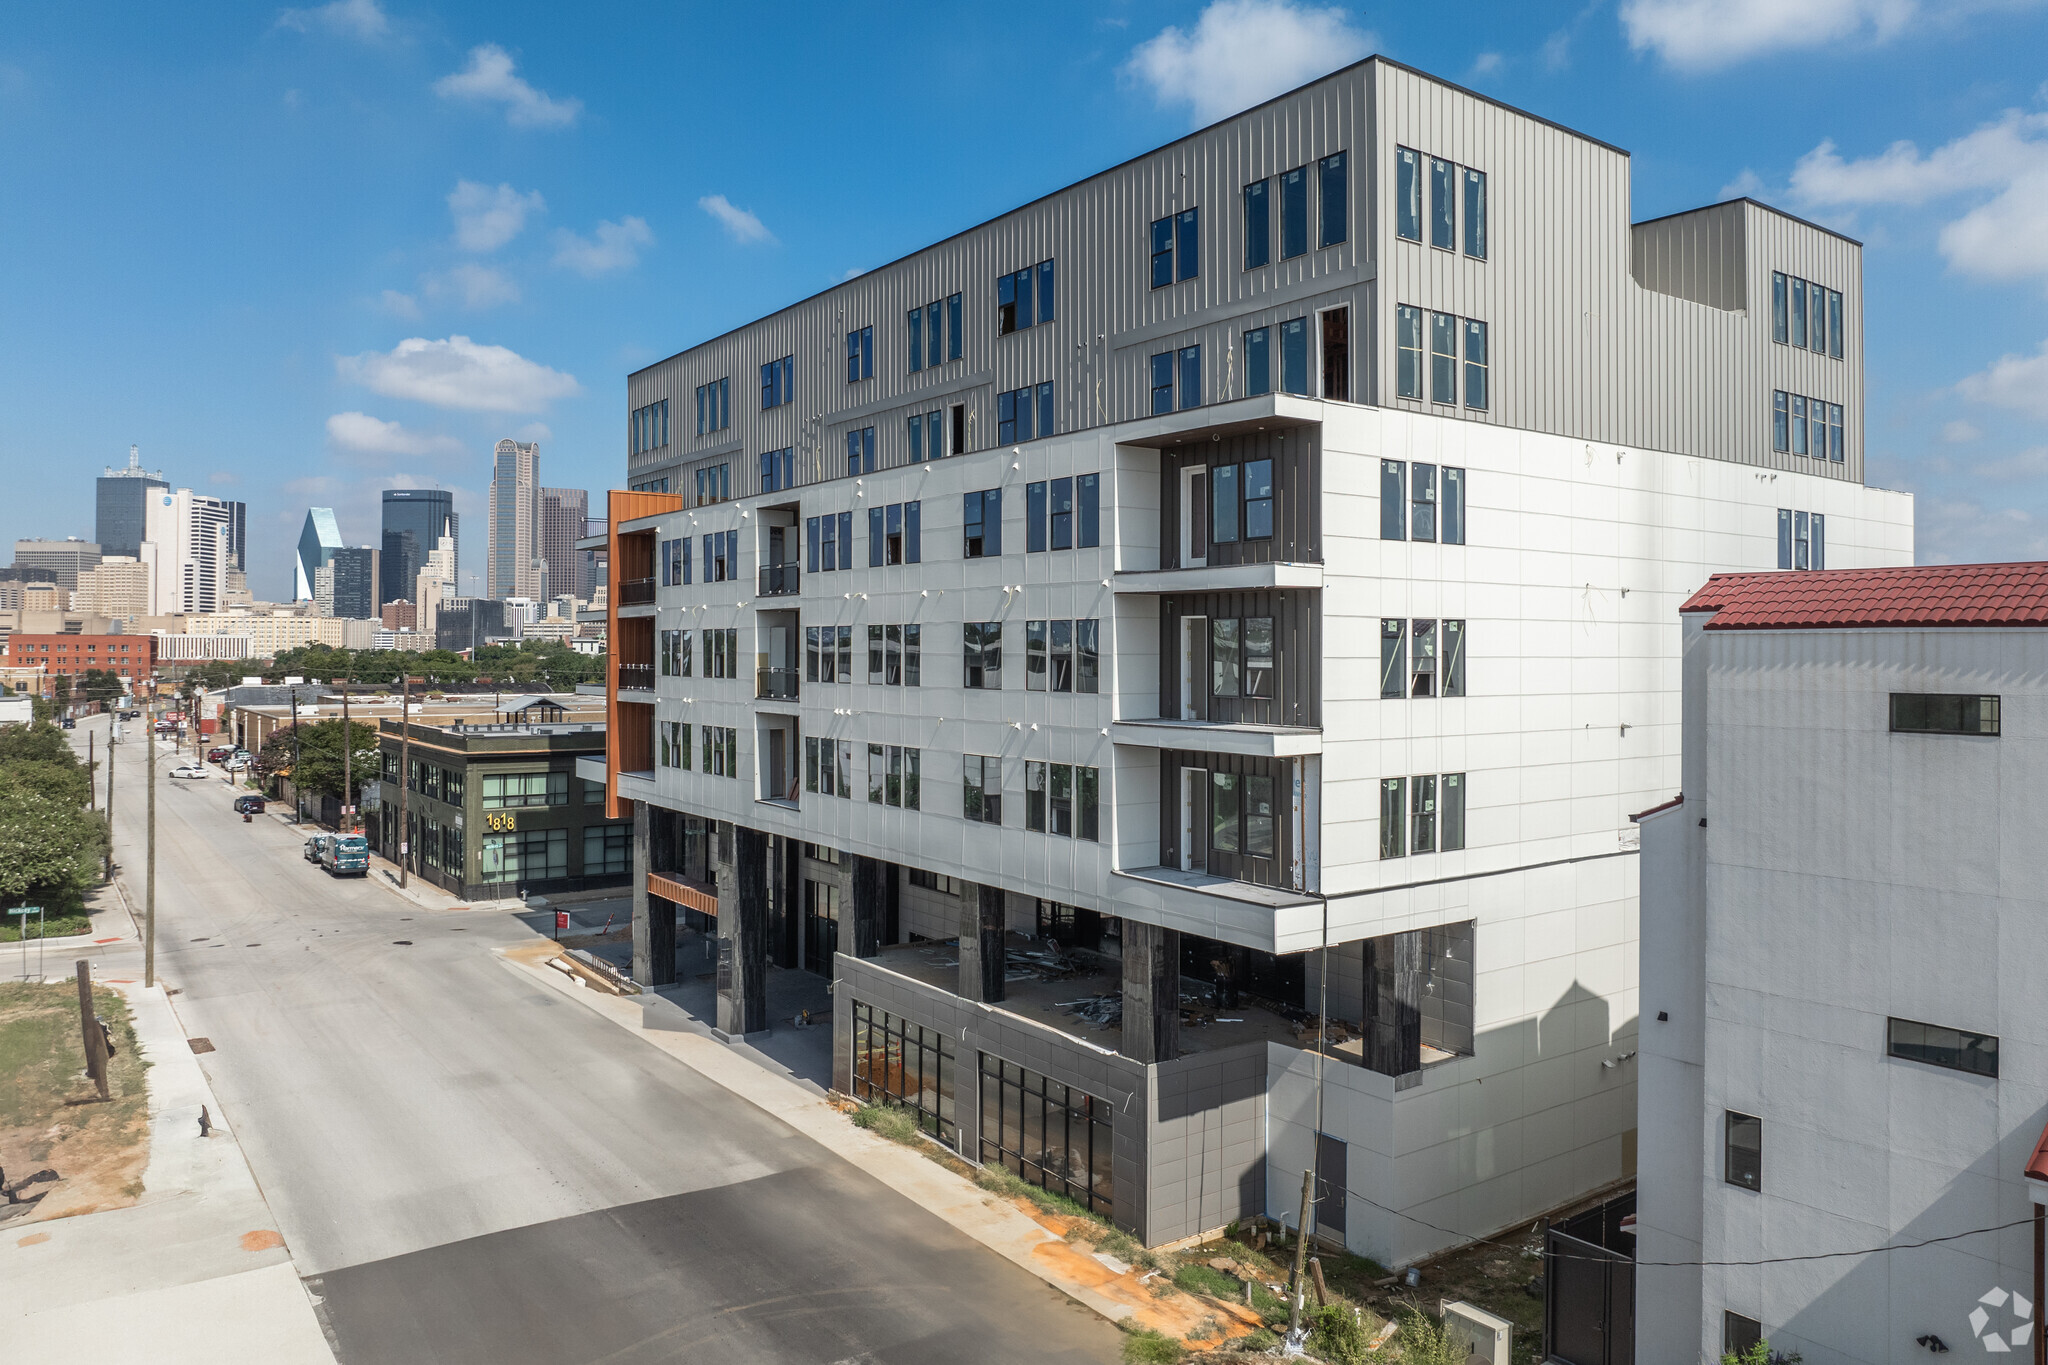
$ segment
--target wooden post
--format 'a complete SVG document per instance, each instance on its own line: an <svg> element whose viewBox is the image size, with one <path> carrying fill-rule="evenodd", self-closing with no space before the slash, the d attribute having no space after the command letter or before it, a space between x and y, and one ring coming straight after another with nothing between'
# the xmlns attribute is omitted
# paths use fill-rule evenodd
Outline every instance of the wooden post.
<svg viewBox="0 0 2048 1365"><path fill-rule="evenodd" d="M1313 1169L1304 1171L1299 1219L1296 1226L1296 1244L1294 1262L1289 1282L1290 1300L1290 1333L1299 1329L1302 1301L1304 1293L1302 1282L1306 1252L1305 1228L1313 1190L1314 1174Z"/></svg>
<svg viewBox="0 0 2048 1365"><path fill-rule="evenodd" d="M1328 1293L1319 1258L1310 1258L1308 1263L1319 1309L1328 1305Z"/></svg>
<svg viewBox="0 0 2048 1365"><path fill-rule="evenodd" d="M81 1027L87 1062L87 1071L95 1083L99 1098L103 1101L111 1100L104 1037L101 1032L94 1007L89 964L86 960L77 960L76 975L81 1014Z"/></svg>

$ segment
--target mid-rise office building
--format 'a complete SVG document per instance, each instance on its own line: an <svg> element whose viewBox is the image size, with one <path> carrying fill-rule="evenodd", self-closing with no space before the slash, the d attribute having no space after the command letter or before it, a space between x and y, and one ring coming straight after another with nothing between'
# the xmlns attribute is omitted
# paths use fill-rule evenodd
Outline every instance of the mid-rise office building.
<svg viewBox="0 0 2048 1365"><path fill-rule="evenodd" d="M135 557L109 556L79 574L76 588L69 596L72 611L112 617L135 617L149 614L151 598L149 568Z"/></svg>
<svg viewBox="0 0 2048 1365"><path fill-rule="evenodd" d="M539 597L544 595L541 579L541 499L538 481L538 443L504 439L496 444L489 500L486 594L494 598L514 596Z"/></svg>
<svg viewBox="0 0 2048 1365"><path fill-rule="evenodd" d="M331 614L349 619L376 619L378 614L374 600L378 579L380 551L367 546L338 548L330 555L328 567L332 583Z"/></svg>
<svg viewBox="0 0 2048 1365"><path fill-rule="evenodd" d="M160 471L146 471L141 466L138 446L131 445L128 465L122 468L106 467L105 472L96 482L96 538L105 554L140 558L140 546L145 537L147 508L153 490L169 490L170 486Z"/></svg>
<svg viewBox="0 0 2048 1365"><path fill-rule="evenodd" d="M1668 796L1679 772L1678 605L1715 570L1900 565L1911 557L1911 500L1864 486L1859 245L1747 199L1632 225L1626 152L1388 61L1367 60L630 375L626 490L610 494L610 803L636 824L635 969L650 983L674 979L677 913L716 914L722 1031L761 1030L770 965L833 977L836 1085L912 1107L939 1141L1071 1196L1158 1244L1258 1213L1293 1218L1304 1169L1318 1173L1312 1230L1391 1264L1520 1223L1635 1170L1638 856L1628 815Z"/></svg>
<svg viewBox="0 0 2048 1365"><path fill-rule="evenodd" d="M457 596L450 595L439 601L433 625L437 648L457 652L468 651L495 641L516 638L518 628L507 621L507 603L499 599Z"/></svg>
<svg viewBox="0 0 2048 1365"><path fill-rule="evenodd" d="M541 490L540 542L545 581L539 595L545 598L568 594L581 598L587 597L590 586L585 572L590 555L576 546L588 533L588 492L582 489L545 488Z"/></svg>
<svg viewBox="0 0 2048 1365"><path fill-rule="evenodd" d="M453 493L439 489L387 489L382 492L381 557L377 606L389 601L412 600L418 575L443 537L449 537L459 557L459 519L453 508Z"/></svg>
<svg viewBox="0 0 2048 1365"><path fill-rule="evenodd" d="M19 570L47 570L65 600L79 585L80 575L97 566L102 561L103 549L99 544L71 538L63 540L19 540L14 543L14 567Z"/></svg>
<svg viewBox="0 0 2048 1365"><path fill-rule="evenodd" d="M2038 965L2048 953L2048 855L2038 821L2048 787L2048 564L2031 562L1715 577L1683 605L1683 756L1672 799L1642 816L1642 1159L1636 1221L1636 1360L1716 1360L1761 1339L1814 1365L1925 1360L1931 1337L1957 1351L2028 1356L2041 1330L2041 1206L2048 1203L2048 1070L2039 1051L2048 1029Z"/></svg>

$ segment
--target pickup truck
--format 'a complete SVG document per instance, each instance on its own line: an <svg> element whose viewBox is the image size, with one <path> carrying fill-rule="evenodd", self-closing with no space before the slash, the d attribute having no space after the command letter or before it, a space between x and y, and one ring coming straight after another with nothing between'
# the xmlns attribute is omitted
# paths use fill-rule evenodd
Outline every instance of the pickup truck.
<svg viewBox="0 0 2048 1365"><path fill-rule="evenodd" d="M365 836L358 834L336 834L325 838L320 857L321 866L332 876L366 876L369 870L369 858Z"/></svg>

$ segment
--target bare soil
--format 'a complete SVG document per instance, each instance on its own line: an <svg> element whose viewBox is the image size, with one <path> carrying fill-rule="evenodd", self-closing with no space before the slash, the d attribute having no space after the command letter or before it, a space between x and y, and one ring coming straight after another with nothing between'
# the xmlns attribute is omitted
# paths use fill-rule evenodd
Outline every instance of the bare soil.
<svg viewBox="0 0 2048 1365"><path fill-rule="evenodd" d="M55 1169L58 1180L21 1187L23 1200L41 1196L33 1210L7 1220L10 1226L131 1205L141 1196L148 1155L147 1065L138 1055L131 1015L119 994L105 987L94 988L94 1008L111 1030L116 1050L108 1071L112 1100L102 1102L86 1073L76 985L11 982L0 985L0 1163L11 1186L42 1169Z"/></svg>

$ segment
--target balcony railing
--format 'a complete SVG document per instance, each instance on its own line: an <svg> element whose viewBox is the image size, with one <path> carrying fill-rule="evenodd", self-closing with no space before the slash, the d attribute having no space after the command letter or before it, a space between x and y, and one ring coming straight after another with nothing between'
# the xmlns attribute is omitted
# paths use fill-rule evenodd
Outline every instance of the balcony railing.
<svg viewBox="0 0 2048 1365"><path fill-rule="evenodd" d="M757 670L757 699L794 699L799 696L801 675L799 670L792 668L762 668Z"/></svg>
<svg viewBox="0 0 2048 1365"><path fill-rule="evenodd" d="M655 667L650 664L622 664L618 667L618 685L620 689L654 690L655 682Z"/></svg>
<svg viewBox="0 0 2048 1365"><path fill-rule="evenodd" d="M656 600L656 582L653 577L623 580L618 584L618 599L621 606L653 605Z"/></svg>
<svg viewBox="0 0 2048 1365"><path fill-rule="evenodd" d="M758 571L758 595L764 597L773 596L796 595L800 590L800 565L797 561L779 564L763 564Z"/></svg>

